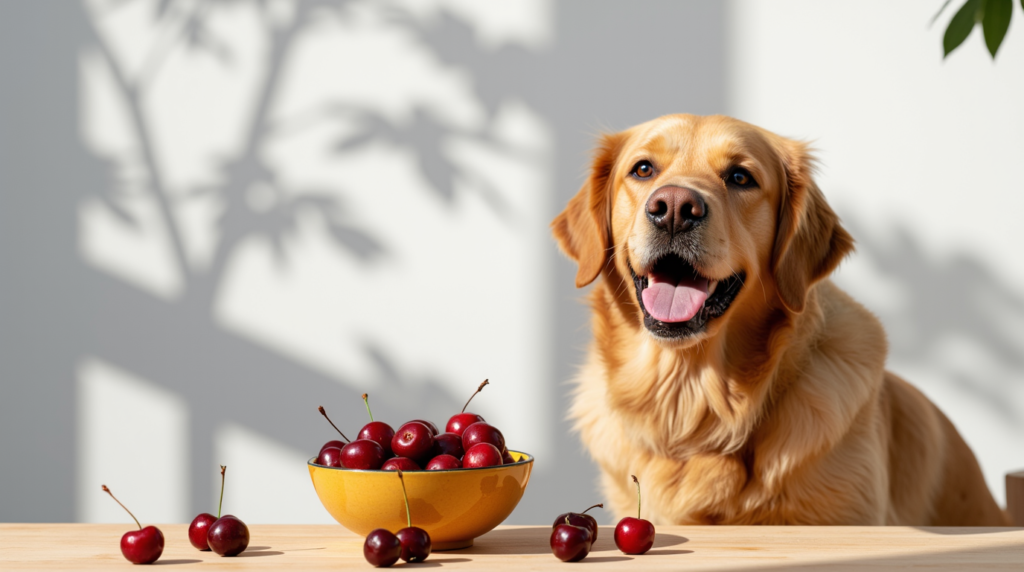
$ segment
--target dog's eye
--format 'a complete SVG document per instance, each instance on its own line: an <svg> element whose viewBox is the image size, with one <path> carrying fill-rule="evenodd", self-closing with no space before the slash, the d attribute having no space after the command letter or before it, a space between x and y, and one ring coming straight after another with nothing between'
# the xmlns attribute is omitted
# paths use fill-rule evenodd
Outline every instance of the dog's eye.
<svg viewBox="0 0 1024 572"><path fill-rule="evenodd" d="M757 184L752 175L745 169L741 167L736 167L729 171L725 178L727 184L741 188L749 188L756 187Z"/></svg>
<svg viewBox="0 0 1024 572"><path fill-rule="evenodd" d="M650 177L654 171L652 164L648 161L642 160L635 165L631 173L638 178L645 179Z"/></svg>

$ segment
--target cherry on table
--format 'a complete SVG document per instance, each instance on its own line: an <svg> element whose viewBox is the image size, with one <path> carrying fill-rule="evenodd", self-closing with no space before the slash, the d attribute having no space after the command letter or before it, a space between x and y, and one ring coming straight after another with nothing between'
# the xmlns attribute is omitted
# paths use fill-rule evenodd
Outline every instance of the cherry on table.
<svg viewBox="0 0 1024 572"><path fill-rule="evenodd" d="M106 485L101 485L102 490L112 497L135 521L139 529L127 532L121 537L120 548L124 557L134 564L149 564L156 561L161 555L164 547L164 538L161 531L152 525L144 528L134 516L112 493Z"/></svg>
<svg viewBox="0 0 1024 572"><path fill-rule="evenodd" d="M452 416L449 420L446 426L446 431L461 436L465 428L474 423L485 421L483 417L474 413L468 413L465 411L471 401L485 386L489 385L489 381L485 379L467 401L460 413Z"/></svg>
<svg viewBox="0 0 1024 572"><path fill-rule="evenodd" d="M428 533L424 530L420 528L411 526L399 530L396 535L400 542L401 546L401 551L400 558L407 562L420 562L426 559L431 552L431 540Z"/></svg>
<svg viewBox="0 0 1024 572"><path fill-rule="evenodd" d="M411 421L401 425L392 440L391 447L395 455L412 459L418 463L423 463L429 459L434 447L434 436L429 428L422 421Z"/></svg>
<svg viewBox="0 0 1024 572"><path fill-rule="evenodd" d="M434 456L443 455L450 455L457 458L461 458L464 454L464 450L461 436L450 432L438 434L435 438Z"/></svg>
<svg viewBox="0 0 1024 572"><path fill-rule="evenodd" d="M372 531L368 534L364 544L363 551L365 559L372 565L376 567L389 567L395 563L400 557L402 550L400 541L396 535L385 529L380 528Z"/></svg>
<svg viewBox="0 0 1024 572"><path fill-rule="evenodd" d="M577 526L563 522L553 528L549 541L552 552L556 557L565 562L577 562L583 559L588 555L593 543L593 539L589 529L582 526Z"/></svg>
<svg viewBox="0 0 1024 572"><path fill-rule="evenodd" d="M389 459L382 465L381 470L417 471L421 470L421 467L414 461L405 457L394 457Z"/></svg>
<svg viewBox="0 0 1024 572"><path fill-rule="evenodd" d="M222 556L234 556L244 551L248 546L250 537L247 526L239 519L232 515L224 515L212 524L208 532L207 541L212 551Z"/></svg>
<svg viewBox="0 0 1024 572"><path fill-rule="evenodd" d="M429 471L438 470L447 470L451 469L462 468L462 464L459 459L451 455L445 454L436 456L429 461L425 469Z"/></svg>
<svg viewBox="0 0 1024 572"><path fill-rule="evenodd" d="M397 473L400 480L407 513L407 527L400 530L396 533L401 545L401 551L400 558L407 562L421 562L429 556L432 546L429 534L423 529L412 526L407 492L404 483L403 473L400 469Z"/></svg>
<svg viewBox="0 0 1024 572"><path fill-rule="evenodd" d="M638 504L638 518L624 517L616 526L614 534L614 540L617 547L626 554L637 555L645 553L652 547L655 537L655 529L652 523L640 518L640 487L636 475L630 475L637 486Z"/></svg>
<svg viewBox="0 0 1024 572"><path fill-rule="evenodd" d="M596 542L598 534L598 524L596 519L592 516L585 513L594 508L603 508L603 504L596 504L586 509L581 513L575 513L571 512L562 514L557 517L553 524L553 528L561 524L570 524L574 526L580 526L586 528L590 531L592 538L592 542Z"/></svg>
<svg viewBox="0 0 1024 572"><path fill-rule="evenodd" d="M489 443L478 443L467 450L462 460L463 468L476 468L503 465L501 453L495 446Z"/></svg>
<svg viewBox="0 0 1024 572"><path fill-rule="evenodd" d="M500 430L484 422L478 422L466 427L462 435L462 442L464 450L468 452L470 448L479 443L488 443L496 447L499 453L505 449L505 440Z"/></svg>
<svg viewBox="0 0 1024 572"><path fill-rule="evenodd" d="M188 532L189 541L195 548L201 551L209 551L210 548L207 542L207 536L210 525L218 519L214 515L207 513L201 513L192 521L189 527Z"/></svg>
<svg viewBox="0 0 1024 572"><path fill-rule="evenodd" d="M217 520L210 525L207 535L207 543L212 551L222 556L234 556L242 552L247 548L250 538L249 531L244 522L232 515L220 516L222 505L225 480L226 466L220 466L222 481Z"/></svg>
<svg viewBox="0 0 1024 572"><path fill-rule="evenodd" d="M380 469L385 460L385 455L383 450L377 442L365 439L358 439L346 445L341 451L341 466L351 469L372 470Z"/></svg>
<svg viewBox="0 0 1024 572"><path fill-rule="evenodd" d="M394 429L389 425L383 422L374 420L368 401L368 394L363 393L362 397L370 419L370 423L364 425L357 436L357 439L364 439L376 442L382 449L386 458L390 458L393 454L391 447L391 442L395 434Z"/></svg>

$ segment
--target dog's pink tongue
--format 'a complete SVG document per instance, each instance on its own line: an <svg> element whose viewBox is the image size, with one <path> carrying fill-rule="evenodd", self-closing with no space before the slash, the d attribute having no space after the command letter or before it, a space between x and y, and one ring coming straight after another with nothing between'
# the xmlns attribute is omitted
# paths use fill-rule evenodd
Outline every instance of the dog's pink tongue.
<svg viewBox="0 0 1024 572"><path fill-rule="evenodd" d="M668 323L685 322L693 318L702 307L708 296L708 281L703 278L675 280L670 277L653 274L650 277L650 285L642 291L642 299L645 307L650 315L657 320Z"/></svg>

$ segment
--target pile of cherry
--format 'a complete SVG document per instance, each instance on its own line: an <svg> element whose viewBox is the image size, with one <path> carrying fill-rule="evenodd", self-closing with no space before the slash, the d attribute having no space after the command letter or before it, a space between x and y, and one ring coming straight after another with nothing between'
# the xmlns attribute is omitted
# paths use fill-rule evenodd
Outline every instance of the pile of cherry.
<svg viewBox="0 0 1024 572"><path fill-rule="evenodd" d="M589 553L593 544L597 540L598 526L595 518L585 513L594 507L604 507L599 504L588 508L581 513L566 513L561 515L554 521L550 541L551 550L556 557L565 562L576 562L585 558ZM617 547L625 554L636 555L644 554L652 547L655 537L655 530L653 524L646 520L640 518L640 489L637 477L630 475L637 486L638 504L638 518L626 517L620 520L615 529L614 540Z"/></svg>
<svg viewBox="0 0 1024 572"><path fill-rule="evenodd" d="M418 419L402 424L397 431L384 422L374 421L368 402L368 394L361 395L371 420L359 432L356 440L350 441L330 420L322 406L317 409L331 424L345 441L332 440L322 446L315 463L323 466L367 470L395 470L410 471L489 467L515 462L507 450L502 433L495 427L487 423L482 416L464 411L471 401L489 382L484 380L460 412L449 419L443 434L432 422Z"/></svg>
<svg viewBox="0 0 1024 572"><path fill-rule="evenodd" d="M222 481L217 517L207 513L203 513L197 516L190 525L188 532L190 543L196 548L202 551L212 551L222 556L235 556L245 550L249 543L249 532L247 526L237 517L230 515L220 516L222 506L226 466L220 466ZM144 528L134 516L112 493L106 485L102 485L102 490L111 496L135 521L140 530L126 532L122 537L120 545L122 553L126 559L135 564L149 564L154 562L161 556L164 546L164 536L159 529L151 525Z"/></svg>

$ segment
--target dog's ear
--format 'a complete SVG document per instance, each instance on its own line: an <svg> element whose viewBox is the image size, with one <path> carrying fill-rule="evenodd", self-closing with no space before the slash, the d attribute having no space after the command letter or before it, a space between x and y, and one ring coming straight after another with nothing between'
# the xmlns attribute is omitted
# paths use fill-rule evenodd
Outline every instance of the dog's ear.
<svg viewBox="0 0 1024 572"><path fill-rule="evenodd" d="M780 151L785 172L785 186L782 190L777 223L777 232L774 245L771 270L782 302L789 311L798 313L803 310L807 293L811 285L829 275L854 247L854 239L841 225L838 217L827 203L822 193L813 180L814 161L805 144L786 139L781 145Z"/></svg>
<svg viewBox="0 0 1024 572"><path fill-rule="evenodd" d="M563 211L551 223L552 231L562 251L577 263L576 287L583 287L594 281L610 257L611 233L610 213L612 194L610 179L619 151L625 138L624 134L611 134L602 137L596 150L589 178Z"/></svg>

